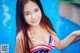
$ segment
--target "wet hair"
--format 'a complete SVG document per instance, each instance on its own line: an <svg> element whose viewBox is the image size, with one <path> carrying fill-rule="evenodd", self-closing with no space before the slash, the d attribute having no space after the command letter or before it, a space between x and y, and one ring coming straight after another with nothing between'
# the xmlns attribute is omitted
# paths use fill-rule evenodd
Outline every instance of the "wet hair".
<svg viewBox="0 0 80 53"><path fill-rule="evenodd" d="M30 1L32 1L36 3L39 7L41 11L42 15L42 17L40 23L41 26L48 30L47 27L54 31L54 30L51 23L49 19L44 13L40 0L18 0L16 6L16 23L17 29L17 33L22 30L23 31L24 39L24 46L25 46L23 50L25 52L23 53L30 52L29 42L30 40L27 32L29 28L29 24L27 24L24 18L24 13L23 15L24 9L24 5Z"/></svg>

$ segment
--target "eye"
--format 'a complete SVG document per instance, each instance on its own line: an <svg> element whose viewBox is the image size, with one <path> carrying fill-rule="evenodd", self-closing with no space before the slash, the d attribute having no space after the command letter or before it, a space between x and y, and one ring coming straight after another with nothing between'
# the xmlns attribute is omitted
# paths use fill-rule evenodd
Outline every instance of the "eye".
<svg viewBox="0 0 80 53"><path fill-rule="evenodd" d="M24 14L27 15L29 15L29 13Z"/></svg>
<svg viewBox="0 0 80 53"><path fill-rule="evenodd" d="M33 11L38 12L40 10L37 8Z"/></svg>
<svg viewBox="0 0 80 53"><path fill-rule="evenodd" d="M24 15L29 15L30 13L29 12Z"/></svg>
<svg viewBox="0 0 80 53"><path fill-rule="evenodd" d="M29 15L31 13L29 12L25 12L25 15Z"/></svg>

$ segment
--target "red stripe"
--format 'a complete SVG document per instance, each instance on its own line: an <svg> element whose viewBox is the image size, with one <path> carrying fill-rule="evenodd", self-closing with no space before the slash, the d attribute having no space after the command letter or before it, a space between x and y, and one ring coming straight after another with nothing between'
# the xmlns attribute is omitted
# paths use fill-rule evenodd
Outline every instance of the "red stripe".
<svg viewBox="0 0 80 53"><path fill-rule="evenodd" d="M50 50L55 48L55 46L47 46L47 45L41 44L41 45L38 45L31 49L30 52L32 53L33 52L40 50L40 49L46 49L46 50ZM41 47L41 48L35 48L35 47L38 47L38 46L40 47L40 46L45 46L44 48ZM45 48L45 47L47 47L47 48ZM34 48L35 48L35 49Z"/></svg>

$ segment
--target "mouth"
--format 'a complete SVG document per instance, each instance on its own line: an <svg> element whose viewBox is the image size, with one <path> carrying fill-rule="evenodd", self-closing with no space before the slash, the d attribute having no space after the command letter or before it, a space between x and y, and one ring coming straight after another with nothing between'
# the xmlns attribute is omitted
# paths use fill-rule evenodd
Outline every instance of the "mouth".
<svg viewBox="0 0 80 53"><path fill-rule="evenodd" d="M30 22L35 23L39 20L37 19L38 20L33 20Z"/></svg>

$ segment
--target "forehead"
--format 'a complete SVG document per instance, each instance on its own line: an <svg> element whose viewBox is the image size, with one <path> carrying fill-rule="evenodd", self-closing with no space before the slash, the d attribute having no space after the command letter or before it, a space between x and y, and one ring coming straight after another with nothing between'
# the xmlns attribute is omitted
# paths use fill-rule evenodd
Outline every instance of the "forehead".
<svg viewBox="0 0 80 53"><path fill-rule="evenodd" d="M29 11L34 9L38 7L38 6L35 2L31 1L30 1L24 5L24 11Z"/></svg>

